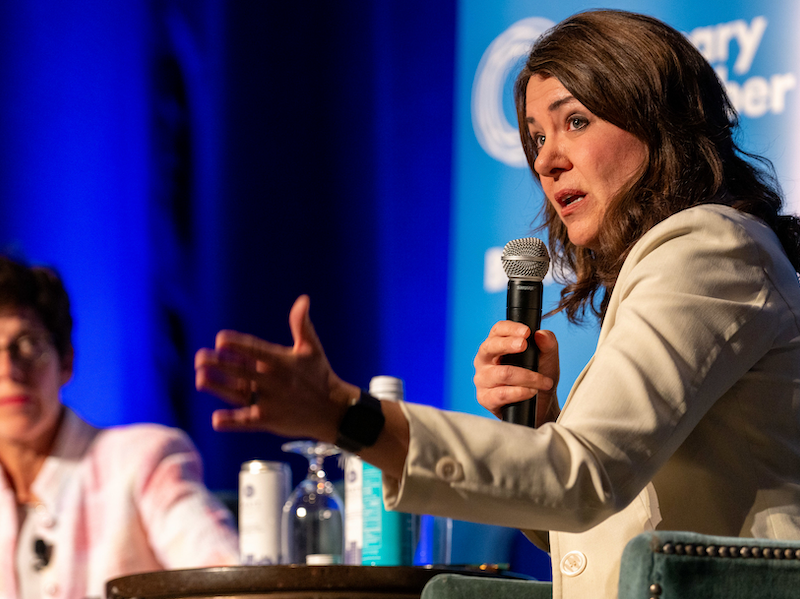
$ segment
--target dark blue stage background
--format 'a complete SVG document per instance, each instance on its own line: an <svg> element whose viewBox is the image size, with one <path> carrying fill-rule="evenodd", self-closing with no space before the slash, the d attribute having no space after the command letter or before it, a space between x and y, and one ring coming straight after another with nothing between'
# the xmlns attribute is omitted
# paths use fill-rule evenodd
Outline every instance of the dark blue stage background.
<svg viewBox="0 0 800 599"><path fill-rule="evenodd" d="M222 402L193 390L193 354L223 328L241 329L281 343L291 343L286 319L292 302L301 292L312 295L312 317L335 370L345 379L365 387L376 373L403 377L408 400L439 406L445 403L448 264L453 146L456 0L390 0L343 3L230 2L225 0L152 0L145 2L6 0L0 8L0 249L33 262L51 264L62 273L74 302L76 371L63 400L91 423L102 426L150 420L184 428L204 456L207 485L216 490L235 490L240 462L257 457L291 462L296 483L304 474L304 459L280 452L281 439L267 434L217 434L210 427L211 412ZM512 538L507 529L467 527L456 531L454 546L479 552L453 559L489 561L509 561L519 571L548 576L547 564L518 533Z"/></svg>
<svg viewBox="0 0 800 599"><path fill-rule="evenodd" d="M301 465L279 451L280 440L264 434L216 434L210 428L210 413L221 402L193 391L193 354L221 328L237 328L288 344L287 312L298 293L311 293L313 318L334 366L344 378L365 386L374 373L404 376L409 399L441 406L443 389L456 1L432 2L295 3L157 0L146 2L67 2L15 0L0 5L0 144L0 247L34 262L52 264L63 274L75 306L76 373L63 398L93 424L107 425L149 420L184 427L202 450L211 488L234 489L240 462L254 457L292 460L298 477Z"/></svg>

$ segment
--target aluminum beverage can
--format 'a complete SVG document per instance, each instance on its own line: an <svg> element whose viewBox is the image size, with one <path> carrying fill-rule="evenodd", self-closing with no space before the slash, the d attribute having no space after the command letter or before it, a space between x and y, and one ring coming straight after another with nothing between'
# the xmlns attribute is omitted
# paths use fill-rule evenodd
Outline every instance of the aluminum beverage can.
<svg viewBox="0 0 800 599"><path fill-rule="evenodd" d="M280 528L282 508L290 492L291 472L288 463L259 460L250 460L242 464L239 475L239 520L240 564L245 565L276 565L281 563L281 533Z"/></svg>

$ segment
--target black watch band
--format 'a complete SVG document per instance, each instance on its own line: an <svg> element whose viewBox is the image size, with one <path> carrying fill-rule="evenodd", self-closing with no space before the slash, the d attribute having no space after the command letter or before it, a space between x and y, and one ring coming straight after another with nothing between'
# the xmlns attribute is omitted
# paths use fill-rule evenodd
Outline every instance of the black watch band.
<svg viewBox="0 0 800 599"><path fill-rule="evenodd" d="M374 445L383 429L385 422L385 417L383 413L380 400L372 396L366 390L361 390L360 395L351 401L339 425L335 444L342 449L349 452L356 453L364 448Z"/></svg>

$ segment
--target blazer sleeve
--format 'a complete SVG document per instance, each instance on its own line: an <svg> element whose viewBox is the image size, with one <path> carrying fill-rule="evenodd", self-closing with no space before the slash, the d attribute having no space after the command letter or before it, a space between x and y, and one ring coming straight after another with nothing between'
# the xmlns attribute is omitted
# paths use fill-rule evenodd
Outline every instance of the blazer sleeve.
<svg viewBox="0 0 800 599"><path fill-rule="evenodd" d="M517 528L578 532L587 530L627 506L679 446L712 405L768 351L778 334L780 316L787 307L769 279L777 271L788 277L778 242L766 227L730 209L701 209L686 210L654 227L633 248L621 272L608 309L595 354L574 385L558 421L533 429L476 416L439 411L425 406L403 405L410 426L411 440L402 480L385 478L384 496L388 507L406 511L431 513Z"/></svg>
<svg viewBox="0 0 800 599"><path fill-rule="evenodd" d="M203 483L201 459L190 439L181 430L154 425L141 425L137 433L139 462L133 492L140 516L147 531L150 544L158 560L168 569L205 567L238 564L238 538L232 524L231 514L208 490Z"/></svg>

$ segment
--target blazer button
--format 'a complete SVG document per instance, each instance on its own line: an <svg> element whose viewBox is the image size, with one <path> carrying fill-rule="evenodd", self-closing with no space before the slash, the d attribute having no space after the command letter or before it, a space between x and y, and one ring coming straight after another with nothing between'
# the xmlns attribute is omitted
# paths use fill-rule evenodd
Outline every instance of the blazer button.
<svg viewBox="0 0 800 599"><path fill-rule="evenodd" d="M587 563L587 559L584 553L577 551L572 551L564 555L560 563L560 569L563 574L567 576L576 576L580 574L585 570Z"/></svg>
<svg viewBox="0 0 800 599"><path fill-rule="evenodd" d="M464 479L464 472L461 464L451 457L442 457L437 463L435 469L436 474L442 479L449 482L457 482Z"/></svg>
<svg viewBox="0 0 800 599"><path fill-rule="evenodd" d="M46 528L51 528L55 526L56 520L54 516L48 512L47 507L43 504L37 504L35 511L41 525Z"/></svg>

